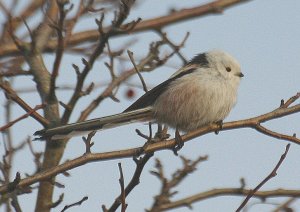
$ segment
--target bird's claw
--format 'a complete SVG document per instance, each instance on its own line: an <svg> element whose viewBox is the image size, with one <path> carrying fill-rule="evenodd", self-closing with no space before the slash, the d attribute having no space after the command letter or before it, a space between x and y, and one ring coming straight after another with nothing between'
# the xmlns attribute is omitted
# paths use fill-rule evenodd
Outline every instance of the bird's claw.
<svg viewBox="0 0 300 212"><path fill-rule="evenodd" d="M175 140L176 144L173 148L173 151L176 156L178 156L178 152L184 145L184 141L183 141L181 136L178 130L179 129L176 129L175 136Z"/></svg>
<svg viewBox="0 0 300 212"><path fill-rule="evenodd" d="M219 131L223 129L223 120L219 120L221 121L217 121L216 123L219 127L220 128L216 130L215 133L217 136L219 133Z"/></svg>

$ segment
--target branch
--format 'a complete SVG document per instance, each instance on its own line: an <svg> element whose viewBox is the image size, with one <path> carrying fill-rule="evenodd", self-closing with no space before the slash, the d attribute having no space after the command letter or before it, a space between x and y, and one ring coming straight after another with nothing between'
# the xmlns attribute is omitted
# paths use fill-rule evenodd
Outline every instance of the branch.
<svg viewBox="0 0 300 212"><path fill-rule="evenodd" d="M15 102L26 111L28 115L29 115L40 123L45 127L49 124L48 120L43 117L36 112L37 109L34 109L29 106L24 100L20 98L14 90L13 90L8 82L0 82L0 87L4 90L7 97L11 99Z"/></svg>
<svg viewBox="0 0 300 212"><path fill-rule="evenodd" d="M182 164L183 162L183 167L175 171L172 175L171 179L167 179L165 176L164 172L164 168L159 159L156 159L156 164L155 166L157 170L155 171L151 171L151 173L159 179L161 183L161 190L159 194L155 196L155 200L153 204L151 209L148 211L161 211L161 207L162 205L170 203L170 198L177 194L177 191L173 191L173 189L177 186L190 174L194 172L199 164L200 163L207 160L207 156L201 157L203 156L199 156L196 160L191 160L181 156Z"/></svg>
<svg viewBox="0 0 300 212"><path fill-rule="evenodd" d="M271 212L279 212L286 211L288 212L288 209L290 209L289 205L293 203L293 202L297 200L295 197L292 197L290 198L286 201L280 205L274 210ZM291 209L290 211L292 211Z"/></svg>
<svg viewBox="0 0 300 212"><path fill-rule="evenodd" d="M20 206L18 201L17 194L13 194L12 197L11 204L13 207L15 211L16 212L22 212L22 210Z"/></svg>
<svg viewBox="0 0 300 212"><path fill-rule="evenodd" d="M122 199L123 197L125 202L125 199L129 194L140 182L140 177L142 172L145 165L153 155L154 154L150 153L147 154L139 159L135 159L134 157L134 160L136 164L136 168L131 180L126 187L123 194L121 193L116 199L112 205L107 211L112 212L112 211L116 211L117 209L120 205L122 202L122 206L123 208L123 203ZM125 198L124 196L122 195L125 195Z"/></svg>
<svg viewBox="0 0 300 212"><path fill-rule="evenodd" d="M132 52L128 50L127 49L127 53L130 59L130 60L133 65L136 72L137 73L140 80L142 84L143 88L144 91L147 92L148 92L147 86L138 68L136 64L133 56L133 52Z"/></svg>
<svg viewBox="0 0 300 212"><path fill-rule="evenodd" d="M72 207L76 206L80 206L84 201L88 200L88 197L86 196L84 197L79 201L69 205L67 205L63 208L61 212L63 212Z"/></svg>
<svg viewBox="0 0 300 212"><path fill-rule="evenodd" d="M33 34L32 40L33 44L32 47L34 48L31 50L36 51L38 51L40 54L46 48L51 36L53 32L53 28L51 26L50 28L51 22L56 22L58 15L59 10L58 8L57 1L50 1L48 5L47 9L44 15L44 18L42 22L37 28Z"/></svg>
<svg viewBox="0 0 300 212"><path fill-rule="evenodd" d="M131 76L135 74L136 72L135 68L125 71L113 80L100 95L89 104L87 108L83 110L78 120L78 121L82 121L85 120L92 111L97 108L97 107L105 98L110 97L114 89ZM162 65L166 62L170 55L168 55L164 58L162 59L158 59L159 47L163 45L165 43L161 41L156 41L158 42L155 42L150 45L150 49L147 56L143 59L140 62L137 66L138 70L145 71L150 71ZM147 65L147 69L145 68Z"/></svg>
<svg viewBox="0 0 300 212"><path fill-rule="evenodd" d="M121 189L121 195L120 193L121 201L121 212L125 212L128 205L126 203L126 198L124 182L124 178L123 174L122 167L121 163L118 163L120 175L119 181Z"/></svg>
<svg viewBox="0 0 300 212"><path fill-rule="evenodd" d="M138 153L142 152L146 154L151 153L162 150L172 149L176 144L175 139L170 139L150 144L145 147L140 147L122 150L100 153L89 153L75 159L68 161L63 164L48 169L29 177L24 179L19 182L18 186L27 186L43 180L45 180L64 172L91 162L97 161L110 160L124 158L129 158L134 156ZM209 133L213 133L217 130L221 131L234 129L245 128L256 128L257 124L293 114L299 112L300 112L300 104L299 104L286 108L279 108L267 113L253 118L230 122L224 123L221 130L219 124L213 124L200 128L182 136L182 140L186 142L195 138ZM282 140L286 140L300 145L300 139L296 137L292 136L287 136L285 137L279 136L278 139ZM0 187L0 194L6 193L8 190L7 184Z"/></svg>
<svg viewBox="0 0 300 212"><path fill-rule="evenodd" d="M92 68L97 58L102 54L106 44L108 40L115 31L119 29L122 23L127 17L129 13L130 9L130 7L134 1L135 0L130 0L125 3L122 1L119 12L117 16L113 22L112 20L112 25L110 29L108 30L103 29L102 23L104 19L104 15L103 14L100 20L96 20L96 22L98 26L97 34L97 38L99 41L94 51L87 62L85 59L81 59L84 65L84 67L81 73L78 73L78 75L76 87L72 96L70 100L62 117L62 123L65 124L68 122L74 107L81 96L83 84L84 84L85 79Z"/></svg>
<svg viewBox="0 0 300 212"><path fill-rule="evenodd" d="M32 115L32 113L36 112L36 111L45 107L45 105L41 104L43 105L38 105L30 111L29 111L25 114L14 120L9 122L10 123L5 124L4 126L0 127L0 132L6 130L13 125L18 122L26 118L31 115Z"/></svg>
<svg viewBox="0 0 300 212"><path fill-rule="evenodd" d="M63 33L64 29L64 23L67 11L64 8L67 3L67 1L57 1L59 12L59 18L57 26L53 26L56 30L57 35L58 43L56 51L56 55L53 66L52 75L51 73L50 89L48 97L50 99L55 99L56 97L55 93L56 85L56 79L58 75L59 69L63 55L64 51L64 47L65 45Z"/></svg>
<svg viewBox="0 0 300 212"><path fill-rule="evenodd" d="M96 131L93 131L89 133L87 137L87 139L84 135L82 138L85 144L86 150L84 154L92 153L91 152L91 148L94 144L95 143L91 141L93 140L91 140L96 133Z"/></svg>
<svg viewBox="0 0 300 212"><path fill-rule="evenodd" d="M213 189L208 191L202 192L198 194L169 203L163 204L160 209L163 211L170 210L175 208L184 207L190 207L193 203L201 201L210 198L212 198L220 196L245 196L249 194L249 193L253 191L251 189L235 188L222 188L218 189ZM300 197L300 190L274 189L276 190L257 191L253 196L253 197L262 199L280 197Z"/></svg>
<svg viewBox="0 0 300 212"><path fill-rule="evenodd" d="M179 22L186 21L190 19L207 15L212 14L220 14L223 10L242 3L248 2L250 0L217 0L210 3L205 4L190 8L177 11L167 15L139 22L134 28L130 30L130 34L138 32L151 30L155 29L159 29ZM98 30L90 30L86 31L77 33L72 36L67 44L69 47L81 44L87 42L96 42L99 38L99 34ZM14 55L19 53L17 47L13 44L6 44L1 47L0 52L0 57ZM50 52L54 51L57 47L57 40L50 40L47 45L46 51ZM115 31L111 36L127 35L127 31ZM105 28L104 31L110 30ZM119 27L123 29L123 26Z"/></svg>
<svg viewBox="0 0 300 212"><path fill-rule="evenodd" d="M286 147L284 154L281 156L279 161L275 167L269 175L260 183L252 190L251 190L245 199L241 204L236 211L238 212L242 210L253 195L267 182L272 178L276 176L277 175L277 171L284 160L285 159L290 147L290 145L289 143Z"/></svg>
<svg viewBox="0 0 300 212"><path fill-rule="evenodd" d="M157 30L157 32L169 45L182 61L184 65L185 64L189 63L188 62L188 60L181 54L179 50L183 47L190 34L191 33L187 32L186 35L183 40L179 45L175 45L167 36L167 33L162 32L161 30Z"/></svg>
<svg viewBox="0 0 300 212"><path fill-rule="evenodd" d="M35 1L28 2L28 3L22 10L17 17L12 17L13 13L13 11L5 11L6 15L8 20L3 24L3 28L1 36L1 40L2 44L8 41L6 40L9 40L8 29L8 28L12 28L13 31L15 31L20 27L23 22L22 23L22 19L25 20L31 16L33 16L38 10L42 5L46 3L44 0L33 0ZM13 6L12 10L19 6L20 5L13 4ZM5 9L3 4L1 0L1 8L4 9Z"/></svg>

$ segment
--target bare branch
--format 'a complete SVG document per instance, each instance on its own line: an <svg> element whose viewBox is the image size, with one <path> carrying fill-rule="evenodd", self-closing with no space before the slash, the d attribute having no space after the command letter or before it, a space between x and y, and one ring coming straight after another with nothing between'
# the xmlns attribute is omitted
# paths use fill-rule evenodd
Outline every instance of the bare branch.
<svg viewBox="0 0 300 212"><path fill-rule="evenodd" d="M156 171L151 171L151 173L159 179L161 183L161 190L159 194L154 198L154 202L151 209L149 211L155 212L158 211L162 211L161 207L165 204L169 204L171 202L170 198L174 196L177 192L172 190L179 184L191 173L195 171L197 166L199 163L207 160L208 156L200 157L193 161L181 156L181 159L183 163L183 167L182 168L175 171L172 175L171 179L167 179L164 173L164 168L159 159L156 159ZM186 204L185 206L191 207L192 206Z"/></svg>
<svg viewBox="0 0 300 212"><path fill-rule="evenodd" d="M280 205L274 210L271 212L277 212L288 211L289 207L290 204L297 200L295 197L292 197L287 200L287 201Z"/></svg>
<svg viewBox="0 0 300 212"><path fill-rule="evenodd" d="M285 108L287 108L288 107L298 99L300 98L300 92L298 92L298 93L290 98L284 103L284 100L281 101L281 103L280 107Z"/></svg>
<svg viewBox="0 0 300 212"><path fill-rule="evenodd" d="M48 169L33 176L21 180L18 186L27 186L42 180L48 179L58 174L77 167L94 161L111 160L118 158L126 158L135 156L138 153L142 152L146 154L166 149L172 149L176 144L175 139L171 139L149 144L145 147L141 147L109 152L99 153L89 153L75 159L68 161L63 164ZM264 122L299 112L300 112L300 104L298 104L287 108L279 108L265 114L252 118L238 121L228 122L223 124L222 129L216 124L212 124L198 129L187 134L182 136L182 140L185 142L197 137L220 130L221 131L242 128L255 128L258 123ZM300 139L293 137L289 138L283 137L280 139L289 141L300 145ZM0 187L0 195L8 191L8 185L4 185Z"/></svg>
<svg viewBox="0 0 300 212"><path fill-rule="evenodd" d="M239 4L248 2L250 0L216 0L216 1L186 9L183 9L164 16L154 18L149 20L141 21L135 25L134 29L130 29L130 33L153 30L154 29L160 29L167 26L180 22L188 20L193 18L200 17L211 14L219 14L223 10ZM84 42L90 41L97 41L99 38L99 34L98 30L91 30L74 34L69 40L67 45L70 46L78 45ZM2 46L0 50L0 57L7 56L18 53L18 50L15 45L11 44L7 44ZM57 46L57 40L49 40L46 51L54 51ZM115 31L110 37L127 34L127 31ZM104 31L108 31L109 29L104 28Z"/></svg>
<svg viewBox="0 0 300 212"><path fill-rule="evenodd" d="M66 11L65 8L64 8L67 3L66 1L58 1L60 0L57 1L58 5L59 13L59 18L58 22L57 27L55 27L57 35L58 43L56 51L56 55L53 66L52 75L51 73L50 89L48 98L55 98L56 81L57 75L58 77L59 67L63 56L64 48L65 45L63 33L64 29L64 23L66 15Z"/></svg>
<svg viewBox="0 0 300 212"><path fill-rule="evenodd" d="M18 201L17 195L15 193L12 195L12 199L11 204L12 205L16 212L22 212L21 208Z"/></svg>
<svg viewBox="0 0 300 212"><path fill-rule="evenodd" d="M57 200L50 205L49 208L54 208L58 206L60 204L61 204L64 198L64 194L61 194L58 199L59 200Z"/></svg>
<svg viewBox="0 0 300 212"><path fill-rule="evenodd" d="M123 174L122 167L121 163L118 163L119 170L120 174L119 182L121 190L121 195L120 193L121 200L120 198L121 202L121 212L125 212L127 207L126 200L125 188L124 183L124 178Z"/></svg>
<svg viewBox="0 0 300 212"><path fill-rule="evenodd" d="M99 56L101 54L102 54L106 44L111 35L115 33L115 31L119 28L122 23L126 19L128 15L130 10L131 2L135 2L133 1L128 1L127 4L122 2L118 15L117 19L113 22L112 27L108 30L104 30L102 26L102 22L104 17L102 14L102 18L99 20L95 20L98 25L98 34L99 32L101 37L97 36L99 40L99 41L94 51L91 56L90 55L89 61L84 62L85 68L84 66L83 70L78 77L78 80L73 94L62 117L62 123L65 124L67 123L69 119L73 109L75 106L78 100L81 96L80 95L85 79L93 66L94 63Z"/></svg>
<svg viewBox="0 0 300 212"><path fill-rule="evenodd" d="M14 90L13 90L8 82L0 82L0 86L5 92L7 97L11 99L15 102L27 112L28 114L29 115L40 123L44 126L47 126L49 122L43 117L36 112L37 109L34 109L29 106L24 100L20 98Z"/></svg>
<svg viewBox="0 0 300 212"><path fill-rule="evenodd" d="M188 32L187 31L186 35L183 40L179 45L176 45L171 41L170 40L167 36L167 34L162 32L161 30L157 30L158 34L168 43L173 50L183 62L183 64L186 64L188 61L180 52L179 50L183 47L188 38L190 33Z"/></svg>
<svg viewBox="0 0 300 212"><path fill-rule="evenodd" d="M76 206L80 206L84 201L88 200L88 197L86 196L84 197L79 201L69 205L67 205L63 208L61 212L63 212L72 207Z"/></svg>
<svg viewBox="0 0 300 212"><path fill-rule="evenodd" d="M134 160L136 164L136 168L131 180L126 187L123 196L124 194L126 198L127 196L140 182L140 176L142 172L145 165L148 161L153 155L154 154L150 153L146 154L142 157L139 159L135 159L134 157ZM124 198L124 196L123 197L122 194L120 196L116 198L116 199L112 205L107 211L112 212L112 211L116 211L122 202L122 198ZM104 206L101 208L105 208Z"/></svg>
<svg viewBox="0 0 300 212"><path fill-rule="evenodd" d="M82 121L86 119L87 117L105 98L110 97L114 89L118 86L123 82L136 73L135 68L125 71L113 80L101 94L95 99L90 103L86 109L82 111L81 115L78 120L78 121ZM143 59L140 62L137 66L138 70L149 71L153 70L156 68L164 64L169 58L172 53L164 58L160 60L158 58L159 47L165 44L161 41L157 41L159 42L155 42L150 45L150 49L147 56ZM147 65L147 69L145 68Z"/></svg>
<svg viewBox="0 0 300 212"><path fill-rule="evenodd" d="M143 89L146 93L148 91L147 86L137 66L134 60L133 56L133 52L132 52L128 50L127 49L127 53L130 59L130 60L132 63L136 72L138 75L143 87Z"/></svg>
<svg viewBox="0 0 300 212"><path fill-rule="evenodd" d="M93 131L89 133L87 138L83 136L82 138L85 144L86 148L85 154L91 153L91 148L94 144L95 143L91 141L91 140L96 133L96 131Z"/></svg>
<svg viewBox="0 0 300 212"><path fill-rule="evenodd" d="M249 189L237 188L216 188L218 189L214 189L199 193L179 200L164 204L160 207L161 211L165 211L181 207L190 207L193 203L197 202L211 198L222 196L245 196L249 194L249 193L253 191ZM252 196L264 200L267 198L284 197L294 197L299 198L300 196L300 190L275 189L275 190L258 191Z"/></svg>
<svg viewBox="0 0 300 212"><path fill-rule="evenodd" d="M31 115L32 115L32 113L36 112L36 111L45 107L45 105L38 105L36 106L32 109L33 110L27 112L27 113L12 121L8 123L1 127L0 128L0 132L5 130L13 125L18 122L26 118Z"/></svg>
<svg viewBox="0 0 300 212"><path fill-rule="evenodd" d="M276 176L277 175L277 171L284 160L285 159L290 147L290 145L289 143L286 147L285 151L282 156L281 156L279 161L275 167L269 175L260 183L252 190L249 193L245 199L241 204L236 211L238 212L242 210L253 195L266 183L272 178Z"/></svg>

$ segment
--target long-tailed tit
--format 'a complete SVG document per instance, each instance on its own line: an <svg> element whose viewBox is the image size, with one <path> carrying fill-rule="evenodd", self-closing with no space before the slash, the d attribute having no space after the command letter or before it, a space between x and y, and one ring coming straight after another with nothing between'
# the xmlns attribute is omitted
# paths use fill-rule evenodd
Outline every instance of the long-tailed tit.
<svg viewBox="0 0 300 212"><path fill-rule="evenodd" d="M123 112L119 114L94 119L38 131L34 134L41 137L37 139L43 139L48 138L57 139L69 137L81 133L110 128L134 122L143 121L152 121L167 125L176 129L187 132L196 129L205 125L221 121L227 116L235 104L237 97L237 92L241 78L244 76L240 69L240 66L236 59L222 51L215 50L197 55L183 67L176 72L167 80L147 92Z"/></svg>

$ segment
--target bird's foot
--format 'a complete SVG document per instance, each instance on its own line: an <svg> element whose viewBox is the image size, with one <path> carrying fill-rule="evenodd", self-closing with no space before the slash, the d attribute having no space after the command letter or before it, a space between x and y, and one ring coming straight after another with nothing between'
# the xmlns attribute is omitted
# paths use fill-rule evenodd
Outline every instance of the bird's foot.
<svg viewBox="0 0 300 212"><path fill-rule="evenodd" d="M217 136L219 133L219 131L223 129L223 120L219 120L221 121L217 121L216 123L219 127L220 128L216 130L215 133Z"/></svg>
<svg viewBox="0 0 300 212"><path fill-rule="evenodd" d="M178 130L179 129L176 129L175 134L175 140L176 144L173 148L173 151L176 156L178 156L178 152L184 145L184 141L183 141L181 136Z"/></svg>

